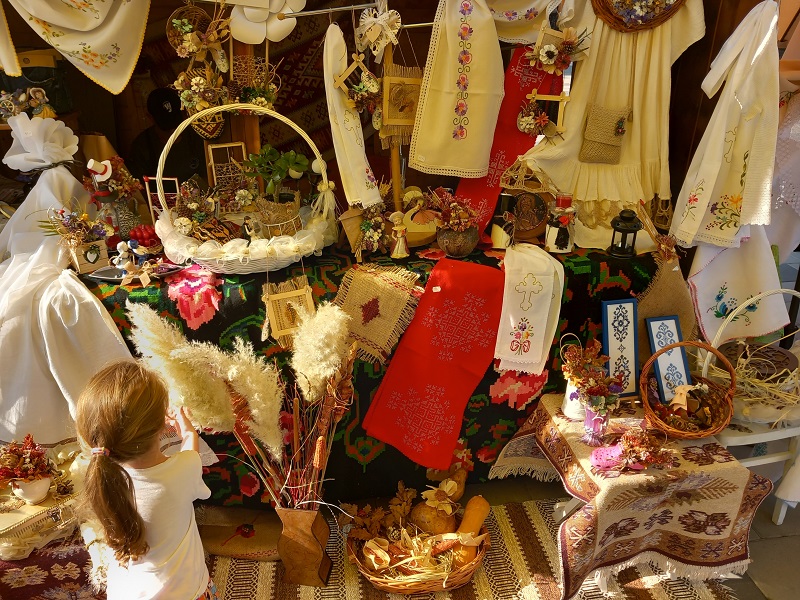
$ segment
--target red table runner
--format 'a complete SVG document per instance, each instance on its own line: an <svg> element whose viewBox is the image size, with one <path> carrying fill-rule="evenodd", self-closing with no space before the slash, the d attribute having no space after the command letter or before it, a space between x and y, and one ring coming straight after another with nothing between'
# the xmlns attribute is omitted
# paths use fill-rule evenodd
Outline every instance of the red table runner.
<svg viewBox="0 0 800 600"><path fill-rule="evenodd" d="M369 435L394 446L412 460L426 467L445 470L449 467L460 429L466 403L492 360L502 303L504 276L499 269L442 258L433 269L413 320L401 340L364 419L363 426Z"/></svg>

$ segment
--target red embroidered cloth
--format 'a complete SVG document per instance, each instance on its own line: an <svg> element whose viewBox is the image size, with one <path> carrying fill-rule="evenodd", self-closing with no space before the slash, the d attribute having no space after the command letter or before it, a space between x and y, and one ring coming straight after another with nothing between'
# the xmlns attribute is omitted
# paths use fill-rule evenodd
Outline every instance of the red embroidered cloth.
<svg viewBox="0 0 800 600"><path fill-rule="evenodd" d="M527 48L521 45L515 49L505 74L504 95L499 113L490 156L489 170L485 177L477 178L461 178L455 194L464 200L478 215L478 230L484 232L492 217L501 188L500 179L505 170L515 162L516 158L534 146L535 139L517 128L517 117L521 110L528 102L527 96L535 87L541 95L559 95L563 88L563 78L546 72L528 64L529 60L523 58Z"/></svg>
<svg viewBox="0 0 800 600"><path fill-rule="evenodd" d="M439 261L432 271L414 318L401 340L364 419L363 426L369 435L394 446L418 464L435 469L448 469L457 442L466 403L492 360L502 303L504 276L498 269L444 258Z"/></svg>

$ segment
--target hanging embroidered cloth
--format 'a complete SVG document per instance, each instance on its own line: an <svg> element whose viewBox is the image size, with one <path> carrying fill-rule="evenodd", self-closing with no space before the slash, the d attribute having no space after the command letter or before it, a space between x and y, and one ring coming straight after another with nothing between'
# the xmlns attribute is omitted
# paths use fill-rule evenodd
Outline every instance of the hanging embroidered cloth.
<svg viewBox="0 0 800 600"><path fill-rule="evenodd" d="M105 1L89 0L82 1L68 0L8 0L25 22L29 24L40 37L57 50L91 80L114 94L119 94L126 87L138 60L145 32L150 4L150 0ZM10 34L0 36L0 66L11 76L22 75ZM0 5L0 20L5 21L2 5Z"/></svg>
<svg viewBox="0 0 800 600"><path fill-rule="evenodd" d="M339 287L334 303L351 316L348 344L358 342L358 354L360 358L372 363L385 363L401 336L412 320L422 289L416 286L418 275L402 267L384 267L379 265L366 263L354 266L347 271Z"/></svg>
<svg viewBox="0 0 800 600"><path fill-rule="evenodd" d="M363 426L369 435L394 446L413 461L430 468L448 470L458 438L467 401L484 374L492 359L502 300L503 274L499 269L443 258L433 269L413 320L397 348L387 371L364 419Z"/></svg>
<svg viewBox="0 0 800 600"><path fill-rule="evenodd" d="M492 15L484 0L440 0L434 22L431 40L410 147L409 166L425 173L466 177L482 177L487 174L492 140L503 95L503 65L497 33Z"/></svg>
<svg viewBox="0 0 800 600"><path fill-rule="evenodd" d="M500 40L510 43L523 44L535 44L543 21L549 18L551 13L558 9L561 20L567 20L572 17L574 0L565 0L559 10L560 0L486 0L495 21L498 36Z"/></svg>
<svg viewBox="0 0 800 600"><path fill-rule="evenodd" d="M752 9L722 47L702 85L704 92L711 98L725 85L693 158L678 198L670 231L682 246L692 246L700 241L724 247L737 247L742 237L739 229L746 224L766 224L770 222L771 194L779 110L778 52L776 27L778 11L775 0L765 0Z"/></svg>
<svg viewBox="0 0 800 600"><path fill-rule="evenodd" d="M347 105L347 97L344 91L334 86L334 77L343 73L348 66L348 53L343 34L337 23L329 26L326 34L323 59L325 88L332 135L343 187L348 204L366 208L381 202L378 185L365 153L365 143L359 114L352 108Z"/></svg>
<svg viewBox="0 0 800 600"><path fill-rule="evenodd" d="M499 370L511 370L538 375L544 370L558 324L564 280L563 264L539 247L527 244L518 244L507 248L504 260L505 280L502 311L495 349L495 357L500 359Z"/></svg>
<svg viewBox="0 0 800 600"><path fill-rule="evenodd" d="M535 139L517 128L517 118L521 109L527 102L526 95L536 88L540 94L559 95L563 88L563 77L552 74L529 64L529 60L524 58L527 48L517 47L514 51L505 74L505 92L498 117L491 149L487 176L479 178L464 178L459 181L456 196L464 200L477 214L479 231L484 231L492 217L499 194L502 188L500 180L504 172L517 158L533 146Z"/></svg>
<svg viewBox="0 0 800 600"><path fill-rule="evenodd" d="M736 248L725 249L708 244L698 244L688 280L697 318L703 337L707 340L713 340L725 318L738 306L759 293L781 287L778 271L763 226L748 226L749 239ZM748 304L747 309L726 326L720 344L731 339L759 336L774 332L790 321L783 296L774 294L752 304Z"/></svg>

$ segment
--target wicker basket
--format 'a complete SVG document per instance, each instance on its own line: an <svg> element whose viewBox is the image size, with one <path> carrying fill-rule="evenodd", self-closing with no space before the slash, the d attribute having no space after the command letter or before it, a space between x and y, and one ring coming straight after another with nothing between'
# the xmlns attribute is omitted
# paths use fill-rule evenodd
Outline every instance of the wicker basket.
<svg viewBox="0 0 800 600"><path fill-rule="evenodd" d="M675 0L671 6L649 20L645 22L633 24L626 23L626 22L616 9L614 0L591 0L595 14L599 18L613 29L624 33L628 33L640 31L657 27L671 18L675 15L685 0Z"/></svg>
<svg viewBox="0 0 800 600"><path fill-rule="evenodd" d="M468 584L482 562L484 557L490 546L490 538L488 534L481 544L475 559L469 563L453 571L443 578L422 581L406 582L393 578L383 577L373 571L364 563L360 559L354 541L348 537L347 544L347 554L350 561L355 563L360 573L377 589L385 592L406 595L422 593L432 593L453 590ZM486 534L488 531L485 525L480 530L480 534Z"/></svg>
<svg viewBox="0 0 800 600"><path fill-rule="evenodd" d="M248 110L254 114L270 116L289 126L306 141L321 166L320 174L322 182L318 187L327 187L332 183L328 181L326 165L317 147L305 131L288 118L270 109L251 104L234 103L208 108L190 116L179 125L167 141L158 162L156 178L157 194L167 220L171 225L172 217L168 209L163 183L163 174L166 161L172 147L179 135L196 121L218 113ZM276 270L285 267L299 259L299 255L295 254L284 256L269 255L261 258L242 257L200 258L191 257L193 262L216 273L225 274L244 274ZM272 230L286 232L297 222L292 218L290 223L264 223L265 228ZM315 251L321 250L321 246L310 250L303 255L309 255Z"/></svg>
<svg viewBox="0 0 800 600"><path fill-rule="evenodd" d="M665 346L649 358L643 366L640 377L640 387L645 415L649 425L664 432L671 438L684 439L699 439L717 434L725 428L729 423L733 413L732 399L735 391L736 379L734 368L721 352L710 345L697 341L685 341ZM664 422L660 418L652 407L648 392L649 388L650 370L660 355L680 347L695 347L706 351L715 356L723 367L729 372L731 378L730 385L726 387L712 380L706 378L707 372L707 364L703 370L703 376L694 376L693 381L708 385L708 393L706 397L709 402L712 421L711 427L697 431L686 431L675 428Z"/></svg>
<svg viewBox="0 0 800 600"><path fill-rule="evenodd" d="M183 34L176 29L172 24L174 20L179 20L186 19L192 26L192 32L198 32L205 33L213 20L205 10L190 4L179 8L172 13L167 21L166 34L167 39L173 49L177 49L183 42Z"/></svg>

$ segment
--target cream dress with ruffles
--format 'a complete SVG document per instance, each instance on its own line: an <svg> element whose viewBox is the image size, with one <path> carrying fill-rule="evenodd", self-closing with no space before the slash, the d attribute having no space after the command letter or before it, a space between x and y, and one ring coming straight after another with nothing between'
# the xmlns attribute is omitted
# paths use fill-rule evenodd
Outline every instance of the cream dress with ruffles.
<svg viewBox="0 0 800 600"><path fill-rule="evenodd" d="M589 0L575 3L575 16L566 25L591 32L588 56L576 64L574 81L564 116L566 129L561 142L538 144L518 159L531 175L543 171L559 191L572 193L578 216L574 243L585 248L607 248L611 240L610 220L624 208L635 208L640 199L648 201L656 195L663 199L671 196L668 158L669 108L672 63L693 43L703 37L705 28L702 0L687 0L671 19L658 27L636 33L622 33L612 29L595 16ZM587 107L591 100L610 110L632 106L632 119L626 123L620 162L616 165L581 162L578 158L582 143ZM648 236L640 235L637 240L637 250L644 251ZM517 163L508 172L520 167Z"/></svg>

